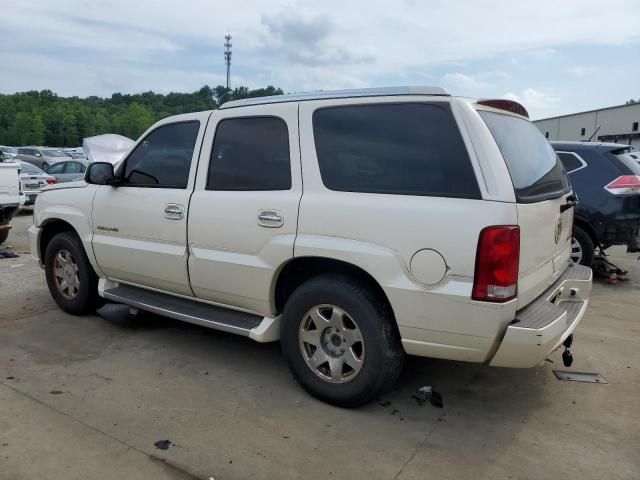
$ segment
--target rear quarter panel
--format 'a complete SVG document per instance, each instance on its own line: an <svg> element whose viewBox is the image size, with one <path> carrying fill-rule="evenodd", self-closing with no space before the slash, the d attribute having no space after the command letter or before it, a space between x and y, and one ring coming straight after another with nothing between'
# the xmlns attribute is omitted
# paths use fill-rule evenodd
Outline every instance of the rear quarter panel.
<svg viewBox="0 0 640 480"><path fill-rule="evenodd" d="M316 108L344 104L345 101L303 102L300 107L301 154L304 184L294 256L323 256L343 260L363 268L380 283L392 305L403 339L420 343L421 347L407 343L404 348L410 353L472 361L483 361L497 338L515 314L515 301L499 305L471 301L477 244L480 231L488 225L512 225L517 223L515 204L506 201L332 191L324 186L319 169L313 134L312 114ZM413 256L422 249L436 250L442 257L446 265L445 273L439 281L431 284L421 283L412 273L410 267ZM504 198L514 194L504 189L503 178L485 183L476 163L474 167L480 184L483 197ZM463 137L468 149L473 148L469 135L463 130ZM505 166L489 165L487 171L503 171ZM477 163L475 151L470 150L471 161ZM349 104L364 103L352 99ZM487 194L487 183L492 193Z"/></svg>

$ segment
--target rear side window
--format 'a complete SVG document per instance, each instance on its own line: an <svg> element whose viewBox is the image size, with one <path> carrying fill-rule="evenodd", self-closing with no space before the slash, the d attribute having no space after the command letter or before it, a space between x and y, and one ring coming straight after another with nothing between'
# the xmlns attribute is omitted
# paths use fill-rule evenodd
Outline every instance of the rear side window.
<svg viewBox="0 0 640 480"><path fill-rule="evenodd" d="M613 157L619 162L618 166L623 174L627 174L640 175L640 165L633 157L633 156L626 151L613 151L608 153Z"/></svg>
<svg viewBox="0 0 640 480"><path fill-rule="evenodd" d="M314 112L313 123L316 150L321 174L324 185L331 190L355 192L472 198L480 198L478 184L464 144L448 105L439 105L416 103L382 104L323 108Z"/></svg>
<svg viewBox="0 0 640 480"><path fill-rule="evenodd" d="M210 162L207 185L207 190L230 191L254 191L287 190L291 189L291 173L288 128L284 120L273 117L247 117L222 120L217 126Z"/></svg>
<svg viewBox="0 0 640 480"><path fill-rule="evenodd" d="M82 164L78 162L66 162L66 164L65 173L70 174L81 173L85 172Z"/></svg>
<svg viewBox="0 0 640 480"><path fill-rule="evenodd" d="M199 121L191 121L160 126L154 130L140 143L136 147L129 156L124 167L123 186L177 188L183 189L187 186L194 148L200 125Z"/></svg>
<svg viewBox="0 0 640 480"><path fill-rule="evenodd" d="M489 128L503 156L510 174L518 202L525 203L530 203L558 197L570 191L570 187L565 168L549 143L537 128L529 121L509 115L480 111L479 113Z"/></svg>
<svg viewBox="0 0 640 480"><path fill-rule="evenodd" d="M567 172L567 173L571 173L587 165L582 161L575 155L571 153L565 152L556 152L559 158L563 164Z"/></svg>
<svg viewBox="0 0 640 480"><path fill-rule="evenodd" d="M51 174L62 174L64 171L65 167L65 163L61 162L53 165L46 169L46 173Z"/></svg>

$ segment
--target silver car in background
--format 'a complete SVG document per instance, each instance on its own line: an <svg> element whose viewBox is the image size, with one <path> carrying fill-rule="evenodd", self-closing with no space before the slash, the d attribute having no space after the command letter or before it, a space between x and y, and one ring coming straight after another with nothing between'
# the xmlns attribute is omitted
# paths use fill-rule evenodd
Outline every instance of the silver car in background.
<svg viewBox="0 0 640 480"><path fill-rule="evenodd" d="M58 162L71 158L70 156L59 150L55 149L39 147L18 147L18 159L29 163L45 170L50 166Z"/></svg>
<svg viewBox="0 0 640 480"><path fill-rule="evenodd" d="M81 180L84 179L85 174L88 163L79 159L77 160L73 160L69 159L58 162L46 169L46 173L56 178L59 183Z"/></svg>
<svg viewBox="0 0 640 480"><path fill-rule="evenodd" d="M49 175L39 168L29 163L23 161L19 161L20 167L20 175L23 191L25 195L25 202L24 206L30 206L35 204L35 201L42 188L48 185L57 183L57 180L53 176Z"/></svg>

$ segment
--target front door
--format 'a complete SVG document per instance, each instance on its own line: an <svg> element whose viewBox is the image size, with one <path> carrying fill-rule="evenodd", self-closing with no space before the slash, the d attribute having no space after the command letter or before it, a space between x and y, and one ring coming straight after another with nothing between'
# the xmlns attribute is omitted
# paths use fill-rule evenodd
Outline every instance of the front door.
<svg viewBox="0 0 640 480"><path fill-rule="evenodd" d="M93 249L99 267L109 279L180 294L192 296L187 271L187 210L194 183L200 146L209 113L188 115L188 120L158 125L143 137L115 172L121 183L117 186L101 186L94 197L93 216Z"/></svg>
<svg viewBox="0 0 640 480"><path fill-rule="evenodd" d="M218 110L213 114L204 140L202 156L189 214L188 234L190 251L189 268L192 290L198 298L242 308L262 314L273 314L271 302L275 273L292 257L297 226L298 210L302 189L297 120L297 103L282 103L278 104Z"/></svg>

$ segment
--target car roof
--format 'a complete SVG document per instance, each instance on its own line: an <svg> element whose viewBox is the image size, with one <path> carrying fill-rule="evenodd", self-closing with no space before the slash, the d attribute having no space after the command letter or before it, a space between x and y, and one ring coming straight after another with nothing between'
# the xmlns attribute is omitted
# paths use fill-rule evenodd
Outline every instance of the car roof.
<svg viewBox="0 0 640 480"><path fill-rule="evenodd" d="M550 141L551 144L555 150L568 150L572 151L583 150L589 150L610 151L624 149L629 149L631 145L606 142L592 142L570 141Z"/></svg>
<svg viewBox="0 0 640 480"><path fill-rule="evenodd" d="M218 108L222 109L226 109L254 105L327 99L331 99L361 97L386 96L419 95L442 96L451 96L448 92L441 87L427 86L401 86L399 87L384 87L342 90L334 90L280 95L233 100L225 103Z"/></svg>

